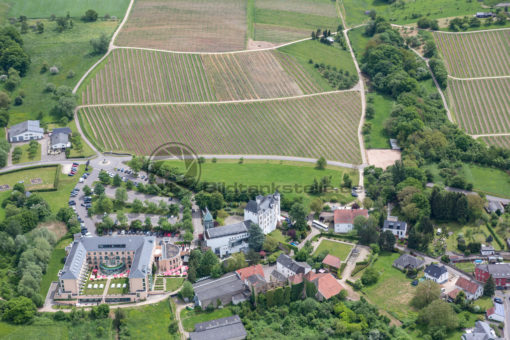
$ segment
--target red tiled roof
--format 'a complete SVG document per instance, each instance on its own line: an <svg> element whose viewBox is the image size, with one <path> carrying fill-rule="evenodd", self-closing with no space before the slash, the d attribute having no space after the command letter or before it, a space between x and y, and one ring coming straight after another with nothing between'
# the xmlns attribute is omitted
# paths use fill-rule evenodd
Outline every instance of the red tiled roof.
<svg viewBox="0 0 510 340"><path fill-rule="evenodd" d="M486 312L487 317L493 314L495 314L495 307L490 307L492 308L489 308Z"/></svg>
<svg viewBox="0 0 510 340"><path fill-rule="evenodd" d="M470 293L471 294L475 294L479 286L478 285L478 284L463 277L459 277L455 285L462 289L463 290Z"/></svg>
<svg viewBox="0 0 510 340"><path fill-rule="evenodd" d="M253 275L258 274L262 277L264 277L264 274L263 267L259 264L256 265L240 269L236 271L239 275L241 279L243 281L247 278Z"/></svg>
<svg viewBox="0 0 510 340"><path fill-rule="evenodd" d="M290 283L295 284L301 284L299 283L303 282L303 275L302 273L298 273L298 274L291 276L289 278Z"/></svg>
<svg viewBox="0 0 510 340"><path fill-rule="evenodd" d="M458 288L455 288L455 289L449 292L448 295L452 300L455 300L460 291Z"/></svg>
<svg viewBox="0 0 510 340"><path fill-rule="evenodd" d="M340 268L341 264L341 260L338 257L328 254L324 259L322 262L323 264L336 268Z"/></svg>
<svg viewBox="0 0 510 340"><path fill-rule="evenodd" d="M364 209L337 209L334 213L334 223L337 224L352 224L356 216L363 216L368 219L368 210Z"/></svg>
<svg viewBox="0 0 510 340"><path fill-rule="evenodd" d="M328 273L329 274L319 274L317 281L318 283L317 288L321 295L326 299L328 299L340 293L344 288L332 275Z"/></svg>

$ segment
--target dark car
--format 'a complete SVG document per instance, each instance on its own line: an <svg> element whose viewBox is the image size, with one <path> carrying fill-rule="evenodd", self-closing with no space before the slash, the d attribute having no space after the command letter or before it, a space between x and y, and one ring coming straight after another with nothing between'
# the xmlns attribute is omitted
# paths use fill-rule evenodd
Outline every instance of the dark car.
<svg viewBox="0 0 510 340"><path fill-rule="evenodd" d="M413 280L411 283L411 285L416 286L420 283L419 282L418 280Z"/></svg>
<svg viewBox="0 0 510 340"><path fill-rule="evenodd" d="M72 201L69 201L69 206L73 206L77 204L76 203L73 199Z"/></svg>
<svg viewBox="0 0 510 340"><path fill-rule="evenodd" d="M503 304L503 303L502 299L498 298L494 298L494 302L498 303L499 304Z"/></svg>

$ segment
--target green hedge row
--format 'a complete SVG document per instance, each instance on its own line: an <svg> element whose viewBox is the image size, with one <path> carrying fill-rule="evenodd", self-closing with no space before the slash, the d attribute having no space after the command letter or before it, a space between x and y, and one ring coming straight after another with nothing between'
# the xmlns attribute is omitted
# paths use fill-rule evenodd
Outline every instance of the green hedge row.
<svg viewBox="0 0 510 340"><path fill-rule="evenodd" d="M487 222L487 227L490 232L492 235L494 239L503 250L506 248L504 243L503 243L499 237L495 232L492 226L488 223Z"/></svg>

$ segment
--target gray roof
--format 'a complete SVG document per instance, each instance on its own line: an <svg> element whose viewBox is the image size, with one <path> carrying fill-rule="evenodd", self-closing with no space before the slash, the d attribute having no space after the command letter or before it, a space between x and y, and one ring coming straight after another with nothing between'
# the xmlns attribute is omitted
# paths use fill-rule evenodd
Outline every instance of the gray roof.
<svg viewBox="0 0 510 340"><path fill-rule="evenodd" d="M87 252L102 251L135 251L134 259L130 269L129 278L133 278L146 277L149 269L148 266L152 257L152 253L155 243L155 237L137 236L108 236L104 237L83 237L75 241L67 258L62 272L60 278L67 279L77 279L86 257Z"/></svg>
<svg viewBox="0 0 510 340"><path fill-rule="evenodd" d="M446 267L437 265L438 264L432 264L426 267L424 272L429 275L437 279L443 274L448 271L447 270Z"/></svg>
<svg viewBox="0 0 510 340"><path fill-rule="evenodd" d="M245 338L247 334L239 316L235 315L228 317L218 319L195 324L195 332L190 332L190 340L224 340Z"/></svg>
<svg viewBox="0 0 510 340"><path fill-rule="evenodd" d="M261 195L257 196L255 200L250 200L247 204L245 209L251 212L256 214L260 211L262 210L263 211L272 208L274 204L277 204L280 198L280 194L278 192L274 192L276 193L270 195L264 196Z"/></svg>
<svg viewBox="0 0 510 340"><path fill-rule="evenodd" d="M502 263L498 264L482 264L475 266L478 268L482 270L491 273L489 274L493 276L493 278L510 278L510 263Z"/></svg>
<svg viewBox="0 0 510 340"><path fill-rule="evenodd" d="M287 279L286 277L275 269L271 272L270 276L271 275L275 280L280 281L286 281Z"/></svg>
<svg viewBox="0 0 510 340"><path fill-rule="evenodd" d="M383 230L387 229L392 230L401 230L406 231L407 229L407 223L403 221L395 221L385 220L383 226Z"/></svg>
<svg viewBox="0 0 510 340"><path fill-rule="evenodd" d="M258 274L254 274L256 275L252 275L245 279L250 282L251 286L252 285L259 283L264 283L265 285L266 281L265 278Z"/></svg>
<svg viewBox="0 0 510 340"><path fill-rule="evenodd" d="M306 268L311 268L307 263L301 262L297 262L288 256L284 254L282 254L277 258L277 263L279 263L283 266L287 268L297 274L302 273L304 274Z"/></svg>
<svg viewBox="0 0 510 340"><path fill-rule="evenodd" d="M206 232L209 239L223 237L236 234L247 233L248 229L251 224L251 221L247 220L245 221L225 226L217 227L208 229Z"/></svg>
<svg viewBox="0 0 510 340"><path fill-rule="evenodd" d="M196 297L201 301L212 301L216 302L217 299L228 298L243 292L247 289L243 282L236 273L231 273L223 276L223 277L216 279L208 279L194 284L193 286Z"/></svg>
<svg viewBox="0 0 510 340"><path fill-rule="evenodd" d="M424 263L424 261L416 257L412 256L408 254L403 254L397 259L393 262L393 265L396 266L404 268L411 268L415 269L421 267Z"/></svg>
<svg viewBox="0 0 510 340"><path fill-rule="evenodd" d="M503 204L499 201L493 200L489 200L488 203L486 210L489 212L496 212L499 210L500 212L504 212L504 208Z"/></svg>
<svg viewBox="0 0 510 340"><path fill-rule="evenodd" d="M475 323L475 327L471 333L466 333L462 335L462 340L502 340L502 338L497 337L493 336L493 332L489 324L483 321L476 321Z"/></svg>
<svg viewBox="0 0 510 340"><path fill-rule="evenodd" d="M40 128L40 124L38 120L28 120L21 123L14 125L9 128L9 135L10 137L19 135L26 132L39 133L43 134L44 133L44 129Z"/></svg>
<svg viewBox="0 0 510 340"><path fill-rule="evenodd" d="M65 127L61 128L55 128L52 130L52 134L56 134L63 133L68 135L72 133L71 129L68 127Z"/></svg>
<svg viewBox="0 0 510 340"><path fill-rule="evenodd" d="M67 144L69 141L69 135L64 133L56 133L58 134L53 133L50 138L51 144L51 145L62 144Z"/></svg>

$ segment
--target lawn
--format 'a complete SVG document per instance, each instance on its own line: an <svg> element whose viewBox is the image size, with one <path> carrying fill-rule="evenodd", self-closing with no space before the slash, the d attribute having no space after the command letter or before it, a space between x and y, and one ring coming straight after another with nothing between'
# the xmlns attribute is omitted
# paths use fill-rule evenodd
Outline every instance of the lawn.
<svg viewBox="0 0 510 340"><path fill-rule="evenodd" d="M80 294L83 295L102 295L107 287L106 286L107 281L106 279L104 280L93 280L95 281L88 280L84 283L83 290ZM96 283L98 288L89 288L88 287L89 284L92 284L92 287L93 287ZM101 284L103 284L103 288L99 288Z"/></svg>
<svg viewBox="0 0 510 340"><path fill-rule="evenodd" d="M487 244L486 240L489 235L491 235L486 225L482 224L481 226L469 225L461 225L457 223L452 222L438 225L445 231L448 232L453 232L453 235L449 236L446 240L447 250L451 251L460 252L457 248L457 238L459 234L462 234L465 239L467 243L478 242L483 244ZM497 250L501 250L501 247L494 241L490 244Z"/></svg>
<svg viewBox="0 0 510 340"><path fill-rule="evenodd" d="M268 235L270 236L279 242L284 244L287 243L287 238L282 234L281 230L277 229L273 231Z"/></svg>
<svg viewBox="0 0 510 340"><path fill-rule="evenodd" d="M28 119L37 119L41 112L43 116L42 123L50 123L55 121L59 118L48 114L56 103L51 93L43 92L47 83L52 83L58 86L64 85L73 88L80 78L101 56L91 54L90 40L99 36L103 33L109 37L116 28L118 21L100 21L93 23L84 23L79 20L74 20L74 27L61 33L55 32L56 23L48 20L41 20L45 26L45 33L39 34L30 31L22 36L24 43L24 48L31 58L31 64L26 76L22 78L21 84L13 93L12 98L18 96L20 90L25 91L25 97L22 105L10 107L11 116L10 123L12 125ZM45 62L50 67L56 65L59 70L59 74L50 76L50 72L41 73L41 67ZM53 0L45 1L21 1L21 3L52 2ZM35 25L35 20L29 20L29 25ZM74 77L69 77L70 71L74 72Z"/></svg>
<svg viewBox="0 0 510 340"><path fill-rule="evenodd" d="M116 295L125 294L129 292L129 279L125 278L117 278L119 279L114 279L110 280L108 287L107 295ZM117 288L117 284L121 284L121 288ZM115 288L110 287L113 284L115 284ZM124 283L127 286L123 288Z"/></svg>
<svg viewBox="0 0 510 340"><path fill-rule="evenodd" d="M415 313L409 303L412 298L416 288L411 285L412 280L407 278L405 274L392 266L393 262L401 255L397 253L381 253L372 266L380 273L379 281L374 285L363 288L363 292L366 296L367 300L376 305L380 308L386 311L398 319L402 321L406 320L410 314Z"/></svg>
<svg viewBox="0 0 510 340"><path fill-rule="evenodd" d="M19 146L21 148L22 152L21 158L17 162L13 160L13 164L32 162L40 161L41 159L41 145L42 144L38 143L38 150L34 157L33 158L29 158L29 152L28 154L29 147L29 143ZM13 151L15 146L16 148L16 144L13 145Z"/></svg>
<svg viewBox="0 0 510 340"><path fill-rule="evenodd" d="M472 262L458 262L460 263L455 263L455 267L456 267L465 272L469 273L473 273L475 268L475 264Z"/></svg>
<svg viewBox="0 0 510 340"><path fill-rule="evenodd" d="M185 279L183 278L166 278L166 287L165 291L170 292L171 292L175 291L181 287Z"/></svg>
<svg viewBox="0 0 510 340"><path fill-rule="evenodd" d="M351 43L352 48L359 63L361 62L361 58L365 50L366 46L371 38L372 37L369 37L365 36L364 31L365 33L365 27L360 27L350 30L348 33L349 39Z"/></svg>
<svg viewBox="0 0 510 340"><path fill-rule="evenodd" d="M65 16L68 12L71 17L79 18L89 9L95 9L101 17L107 14L121 18L123 17L130 0L112 0L108 1L96 0L13 0L1 0L0 5L5 4L8 6L7 17L18 17L23 14L29 18L47 18L53 14L57 16Z"/></svg>
<svg viewBox="0 0 510 340"><path fill-rule="evenodd" d="M484 296L475 301L474 304L478 306L483 310L486 310L494 306L494 301L493 303L492 297L488 297Z"/></svg>
<svg viewBox="0 0 510 340"><path fill-rule="evenodd" d="M69 157L72 158L85 158L90 157L95 155L94 151L84 139L84 136L82 136L82 143L83 147L81 152L79 152L75 149L72 146ZM76 122L73 120L68 123L68 127L72 130L73 135L78 133L76 125Z"/></svg>
<svg viewBox="0 0 510 340"><path fill-rule="evenodd" d="M353 246L329 240L322 240L320 244L316 250L314 254L318 254L324 250L328 250L331 255L338 257L341 261L345 261L350 252Z"/></svg>
<svg viewBox="0 0 510 340"><path fill-rule="evenodd" d="M32 339L48 340L65 339L70 339L83 340L91 338L101 340L113 339L112 323L112 319L91 320L85 319L75 324L71 324L71 322L60 322L54 321L50 318L43 317L36 318L33 324L23 325L11 325L0 321L0 339L5 340ZM103 336L98 336L95 330L100 326L104 329Z"/></svg>
<svg viewBox="0 0 510 340"><path fill-rule="evenodd" d="M64 264L64 260L66 256L65 247L73 241L68 238L60 241L55 247L52 252L46 271L43 276L41 281L40 290L40 295L45 298L52 281L58 281L58 272L62 269Z"/></svg>
<svg viewBox="0 0 510 340"><path fill-rule="evenodd" d="M139 339L143 340L148 339L180 339L179 334L169 334L168 331L169 322L175 318L170 308L170 303L173 304L171 300L165 300L155 304L147 305L142 307L125 309L126 315L126 319L125 326L127 329L130 339ZM175 304L173 308L175 311Z"/></svg>
<svg viewBox="0 0 510 340"><path fill-rule="evenodd" d="M389 118L395 102L388 96L375 93L369 93L368 98L373 101L370 105L374 106L375 113L373 119L368 119L366 120L372 124L372 127L369 135L365 137L365 144L368 149L390 149L389 138L386 134L384 127L385 121Z"/></svg>
<svg viewBox="0 0 510 340"><path fill-rule="evenodd" d="M53 188L57 166L50 166L48 167L40 167L31 169L12 172L6 173L0 175L0 185L8 185L10 190L18 182L22 181L24 185L26 190L46 189Z"/></svg>
<svg viewBox="0 0 510 340"><path fill-rule="evenodd" d="M180 316L184 330L190 332L194 330L195 324L225 317L232 316L232 311L228 308L221 309L216 309L211 312L204 312L197 309L191 310L183 309Z"/></svg>

